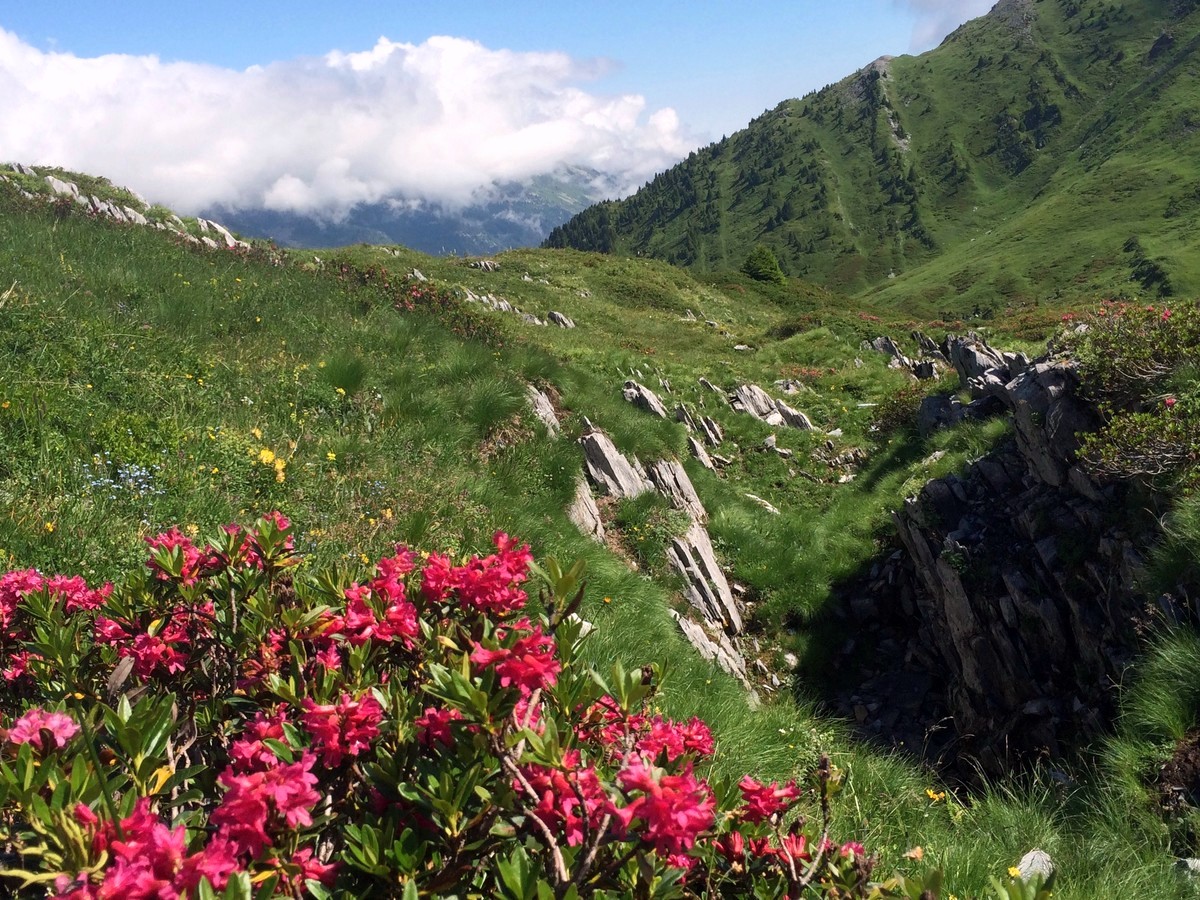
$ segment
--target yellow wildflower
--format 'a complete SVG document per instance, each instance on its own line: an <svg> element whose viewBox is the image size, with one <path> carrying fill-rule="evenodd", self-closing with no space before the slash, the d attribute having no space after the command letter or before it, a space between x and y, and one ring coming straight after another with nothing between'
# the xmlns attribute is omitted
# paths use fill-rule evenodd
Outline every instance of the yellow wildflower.
<svg viewBox="0 0 1200 900"><path fill-rule="evenodd" d="M326 455L326 459L331 462L336 460L336 455L333 451L329 451Z"/></svg>
<svg viewBox="0 0 1200 900"><path fill-rule="evenodd" d="M1007 871L1008 871L1008 875L1012 878L1017 878L1021 877L1021 873L1019 868L1015 866L1010 866Z"/></svg>
<svg viewBox="0 0 1200 900"><path fill-rule="evenodd" d="M268 448L264 447L258 452L258 460L264 465L271 465L276 461L276 456L274 452Z"/></svg>
<svg viewBox="0 0 1200 900"><path fill-rule="evenodd" d="M47 522L44 524L44 528L47 533L52 533L55 531L56 527L55 523L51 522Z"/></svg>

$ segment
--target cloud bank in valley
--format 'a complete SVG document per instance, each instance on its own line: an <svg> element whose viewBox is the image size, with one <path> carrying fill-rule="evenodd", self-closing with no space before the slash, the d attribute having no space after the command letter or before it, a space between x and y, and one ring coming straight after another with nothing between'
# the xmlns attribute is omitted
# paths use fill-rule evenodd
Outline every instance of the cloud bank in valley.
<svg viewBox="0 0 1200 900"><path fill-rule="evenodd" d="M924 50L942 38L964 22L985 14L995 5L996 0L897 0L901 6L910 8L916 15L910 46L915 50Z"/></svg>
<svg viewBox="0 0 1200 900"><path fill-rule="evenodd" d="M103 175L187 213L218 205L340 216L356 204L400 196L454 207L466 204L494 182L520 179L566 166L594 167L620 192L630 191L694 147L671 108L648 113L642 96L593 94L579 86L604 75L604 62L576 60L563 53L512 52L453 37L432 37L420 44L395 43L383 38L370 50L283 61L239 71L201 64L122 55L87 58L38 50L0 28L0 160L51 165Z"/></svg>

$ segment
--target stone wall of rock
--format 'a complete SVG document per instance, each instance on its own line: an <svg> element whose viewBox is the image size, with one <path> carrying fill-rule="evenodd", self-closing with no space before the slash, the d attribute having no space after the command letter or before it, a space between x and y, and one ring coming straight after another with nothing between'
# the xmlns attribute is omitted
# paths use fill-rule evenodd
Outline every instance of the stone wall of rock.
<svg viewBox="0 0 1200 900"><path fill-rule="evenodd" d="M898 721L888 688L920 674L931 691L945 693L921 699L900 714L914 721L926 713L950 715L955 753L978 761L986 771L999 772L1027 754L1057 753L1065 740L1093 734L1112 713L1109 686L1119 683L1135 647L1134 621L1141 611L1134 581L1141 562L1138 546L1119 514L1119 487L1095 485L1075 460L1079 434L1099 425L1097 411L1080 396L1078 374L1069 359L1035 360L997 352L973 336L949 339L941 348L977 401L987 401L1013 417L1014 438L958 474L930 482L893 515L904 552L883 563L848 592L848 613L873 642L890 641L892 662L906 673L904 679L880 666L868 673L872 687L841 698L843 708L871 731L907 730L910 742L932 722Z"/></svg>

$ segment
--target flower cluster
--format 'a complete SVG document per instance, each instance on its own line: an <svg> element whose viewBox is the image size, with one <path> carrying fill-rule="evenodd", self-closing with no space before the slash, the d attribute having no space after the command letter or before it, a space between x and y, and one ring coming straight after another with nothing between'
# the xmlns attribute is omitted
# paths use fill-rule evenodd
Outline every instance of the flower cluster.
<svg viewBox="0 0 1200 900"><path fill-rule="evenodd" d="M38 635L46 665L26 667L24 693L0 697L0 757L0 814L20 823L9 846L60 898L185 897L212 891L249 895L383 895L409 884L423 894L564 894L572 883L617 896L644 894L645 879L686 879L731 894L797 895L810 884L833 896L860 897L887 888L869 880L872 861L857 844L831 849L828 776L817 793L821 825L816 833L796 810L803 799L797 785L742 780L740 794L728 792L706 776L718 746L707 724L696 718L676 722L648 706L662 686L655 667L602 675L577 659L581 568L546 576L545 610L535 610L525 589L532 563L529 547L497 533L494 552L456 564L450 557L398 547L364 572L303 573L285 516L273 513L246 529L230 524L202 545L175 528L148 539L147 574L94 590L78 579L19 570L0 577L0 616L8 652L29 652L31 618L60 625ZM76 699L93 698L74 715L56 709L65 682Z"/></svg>

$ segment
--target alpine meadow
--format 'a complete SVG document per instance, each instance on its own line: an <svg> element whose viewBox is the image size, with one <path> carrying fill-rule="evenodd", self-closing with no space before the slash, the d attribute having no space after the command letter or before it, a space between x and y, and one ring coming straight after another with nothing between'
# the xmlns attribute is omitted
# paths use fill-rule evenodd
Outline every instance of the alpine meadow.
<svg viewBox="0 0 1200 900"><path fill-rule="evenodd" d="M625 197L583 208L533 246L474 256L432 255L394 243L314 247L333 227L261 237L272 217L185 216L97 173L11 159L0 171L0 894L20 898L779 898L1200 898L1200 78L1200 3L1177 0L1004 0L923 55L882 58L824 90L784 102ZM531 200L512 183L511 209L580 209L582 196L545 181ZM401 221L379 205L337 227L373 240Z"/></svg>

